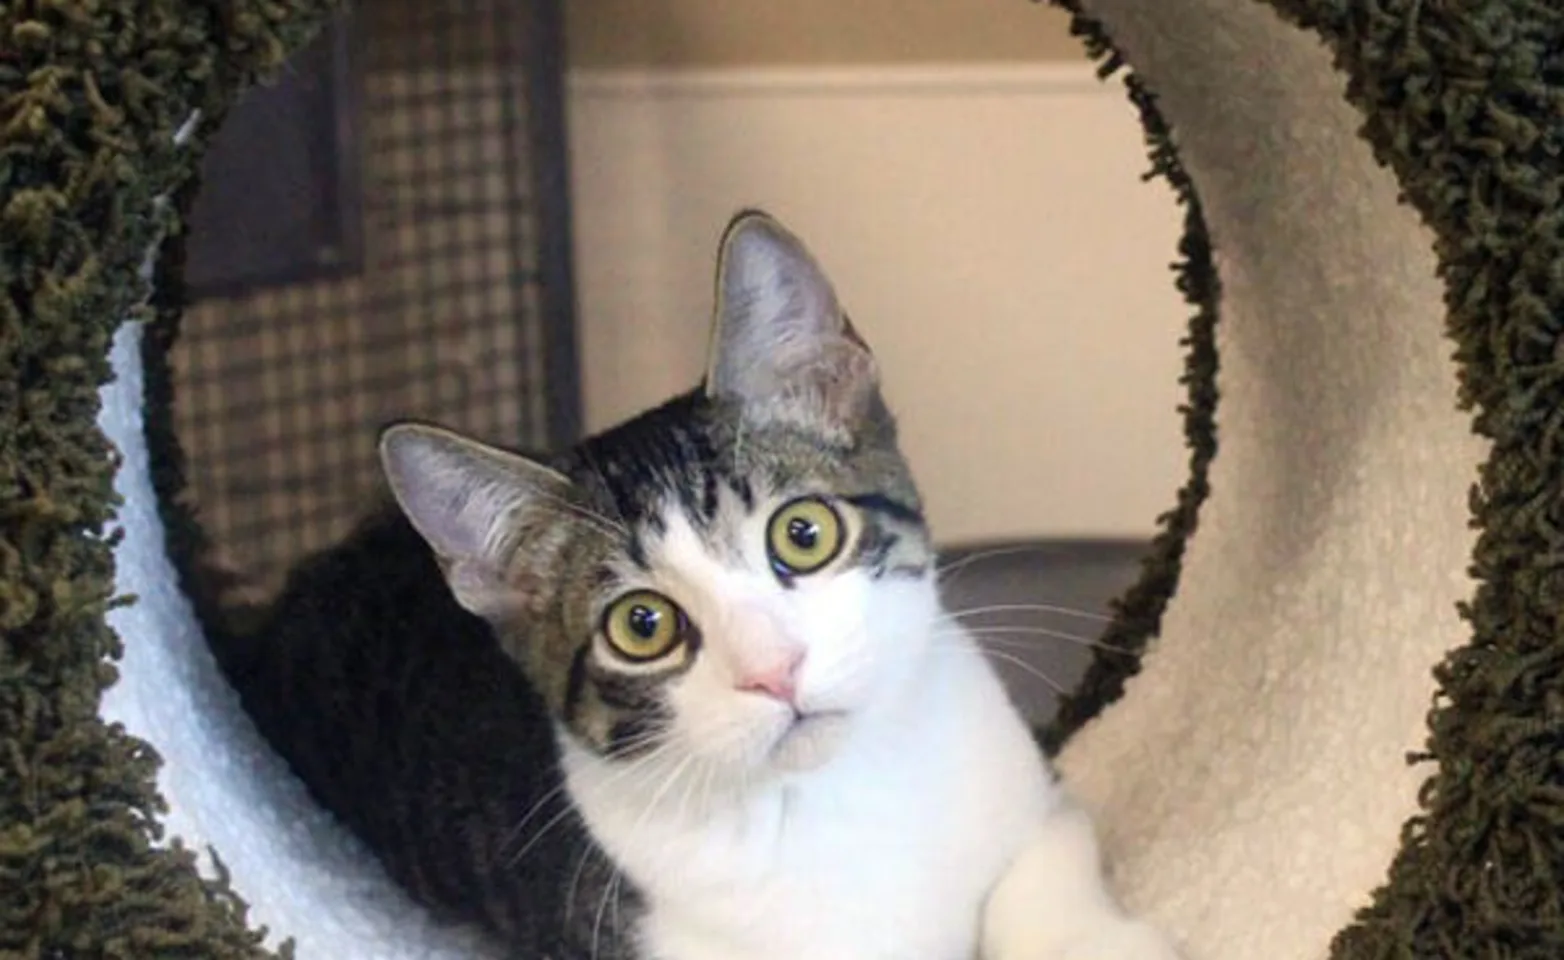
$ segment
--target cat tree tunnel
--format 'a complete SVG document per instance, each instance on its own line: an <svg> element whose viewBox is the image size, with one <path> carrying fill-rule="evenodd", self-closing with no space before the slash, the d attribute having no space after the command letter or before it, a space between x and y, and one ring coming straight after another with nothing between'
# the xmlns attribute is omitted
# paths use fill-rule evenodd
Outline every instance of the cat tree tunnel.
<svg viewBox="0 0 1564 960"><path fill-rule="evenodd" d="M1155 173L1168 178L1188 211L1177 279L1191 305L1185 418L1192 468L1136 583L1120 601L1108 640L1145 651L1137 664L1100 659L1047 736L1064 774L1102 821L1106 848L1125 898L1176 934L1193 960L1564 957L1564 347L1564 13L1540 0L1347 3L1336 0L1091 0L1075 11L1077 32L1127 87L1144 120ZM0 670L0 955L34 958L266 957L290 937L298 957L448 958L491 955L485 946L412 910L256 741L212 665L171 555L200 550L203 533L170 504L184 466L169 436L167 374L159 365L177 301L179 245L165 243L193 194L196 163L235 97L307 41L331 13L328 1L61 0L0 7Z"/></svg>

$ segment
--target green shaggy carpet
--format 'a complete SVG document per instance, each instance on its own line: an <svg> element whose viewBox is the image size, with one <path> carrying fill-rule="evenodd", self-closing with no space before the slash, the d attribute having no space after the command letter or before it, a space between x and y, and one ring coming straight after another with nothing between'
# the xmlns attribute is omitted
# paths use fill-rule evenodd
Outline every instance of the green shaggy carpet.
<svg viewBox="0 0 1564 960"><path fill-rule="evenodd" d="M147 292L137 274L148 251L172 224L172 206L155 202L192 179L202 142L239 90L265 76L317 29L332 5L326 0L23 0L0 1L0 957L70 960L265 956L238 900L220 883L202 883L186 851L155 846L163 807L153 782L158 759L151 746L98 719L99 694L114 678L119 641L104 623L113 588L111 544L95 536L114 516L114 454L95 425L99 386L108 378L107 348L117 324L138 312ZM172 138L195 109L209 121L183 149Z"/></svg>
<svg viewBox="0 0 1564 960"><path fill-rule="evenodd" d="M204 138L239 91L272 71L320 27L332 0L0 0L0 958L266 957L236 895L196 876L189 853L161 847L153 748L98 719L99 692L113 680L118 641L103 621L112 598L112 544L93 536L113 519L113 453L94 424L111 333L149 294L137 273L147 250L172 228L180 204L157 205L158 196L186 196ZM1423 807L1373 904L1335 942L1335 958L1564 958L1564 440L1564 14L1548 0L1424 1L1269 0L1281 14L1321 34L1336 52L1369 140L1436 233L1464 399L1494 451L1473 491L1478 592L1466 609L1474 637L1440 666L1427 750L1414 758L1430 771ZM1120 602L1110 643L1140 649L1156 632L1206 489L1206 466L1213 455L1218 288L1196 196L1177 161L1151 91L1132 80L1131 94L1145 121L1154 175L1166 177L1187 209L1177 281L1192 305L1185 414L1192 469L1137 585ZM1104 658L1044 739L1054 747L1119 695L1132 666ZM1088 47L1110 74L1122 65L1101 29L1065 0ZM195 108L209 121L183 150L172 139Z"/></svg>

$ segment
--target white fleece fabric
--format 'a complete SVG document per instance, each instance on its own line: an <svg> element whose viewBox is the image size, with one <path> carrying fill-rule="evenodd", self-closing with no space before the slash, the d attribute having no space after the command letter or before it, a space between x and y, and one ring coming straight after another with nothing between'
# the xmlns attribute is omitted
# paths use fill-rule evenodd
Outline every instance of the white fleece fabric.
<svg viewBox="0 0 1564 960"><path fill-rule="evenodd" d="M139 326L130 323L118 331L110 354L116 379L102 389L99 426L124 456L114 486L124 499L117 525L124 537L115 549L117 593L137 595L137 603L110 612L109 625L126 641L118 682L104 693L101 714L151 743L164 760L157 783L170 808L163 820L168 836L198 853L206 875L213 875L207 849L215 848L255 921L269 927L268 945L276 947L285 935L294 938L300 960L496 960L502 955L470 931L441 927L394 886L362 847L306 794L302 785L260 738L219 672L165 550L165 538L150 477L143 423L143 388Z"/></svg>
<svg viewBox="0 0 1564 960"><path fill-rule="evenodd" d="M1099 819L1116 882L1127 900L1180 938L1190 960L1322 960L1333 937L1384 879L1427 769L1408 768L1406 753L1422 747L1434 688L1430 668L1468 635L1455 606L1470 593L1467 492L1486 449L1458 410L1431 235L1397 198L1394 176L1374 163L1325 46L1252 0L1092 0L1087 4L1156 95L1205 208L1225 293L1219 330L1219 445L1210 487L1162 633L1124 697L1069 743L1060 761L1064 777Z"/></svg>

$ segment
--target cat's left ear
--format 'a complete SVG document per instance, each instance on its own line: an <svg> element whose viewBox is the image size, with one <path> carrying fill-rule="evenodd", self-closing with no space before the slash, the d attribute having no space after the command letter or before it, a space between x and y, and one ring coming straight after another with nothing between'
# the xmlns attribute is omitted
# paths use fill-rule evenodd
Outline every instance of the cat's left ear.
<svg viewBox="0 0 1564 960"><path fill-rule="evenodd" d="M560 505L566 502L571 482L564 475L528 459L432 425L404 422L385 428L379 439L380 460L393 495L405 516L435 552L454 596L462 606L477 615L494 618L526 604L531 587L529 571L515 561L519 552L540 563L565 530Z"/></svg>
<svg viewBox="0 0 1564 960"><path fill-rule="evenodd" d="M851 439L869 414L880 382L872 353L844 315L830 280L804 245L774 218L753 209L735 216L723 234L719 258L714 325L706 383L707 396L737 400L746 418L755 421L788 421L836 439Z"/></svg>

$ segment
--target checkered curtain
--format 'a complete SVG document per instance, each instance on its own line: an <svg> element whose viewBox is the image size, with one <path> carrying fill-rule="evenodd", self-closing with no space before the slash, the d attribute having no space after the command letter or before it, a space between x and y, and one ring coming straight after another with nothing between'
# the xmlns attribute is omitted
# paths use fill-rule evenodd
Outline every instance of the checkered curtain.
<svg viewBox="0 0 1564 960"><path fill-rule="evenodd" d="M412 416L434 419L491 440L526 446L543 445L548 433L534 232L539 229L529 197L527 101L506 0L444 0L426 3L366 4L363 28L364 268L355 275L274 288L235 298L200 301L187 312L173 357L176 389L175 426L190 463L189 490L216 551L214 561L240 575L247 600L267 595L298 556L343 535L376 490L375 431L389 418Z"/></svg>

